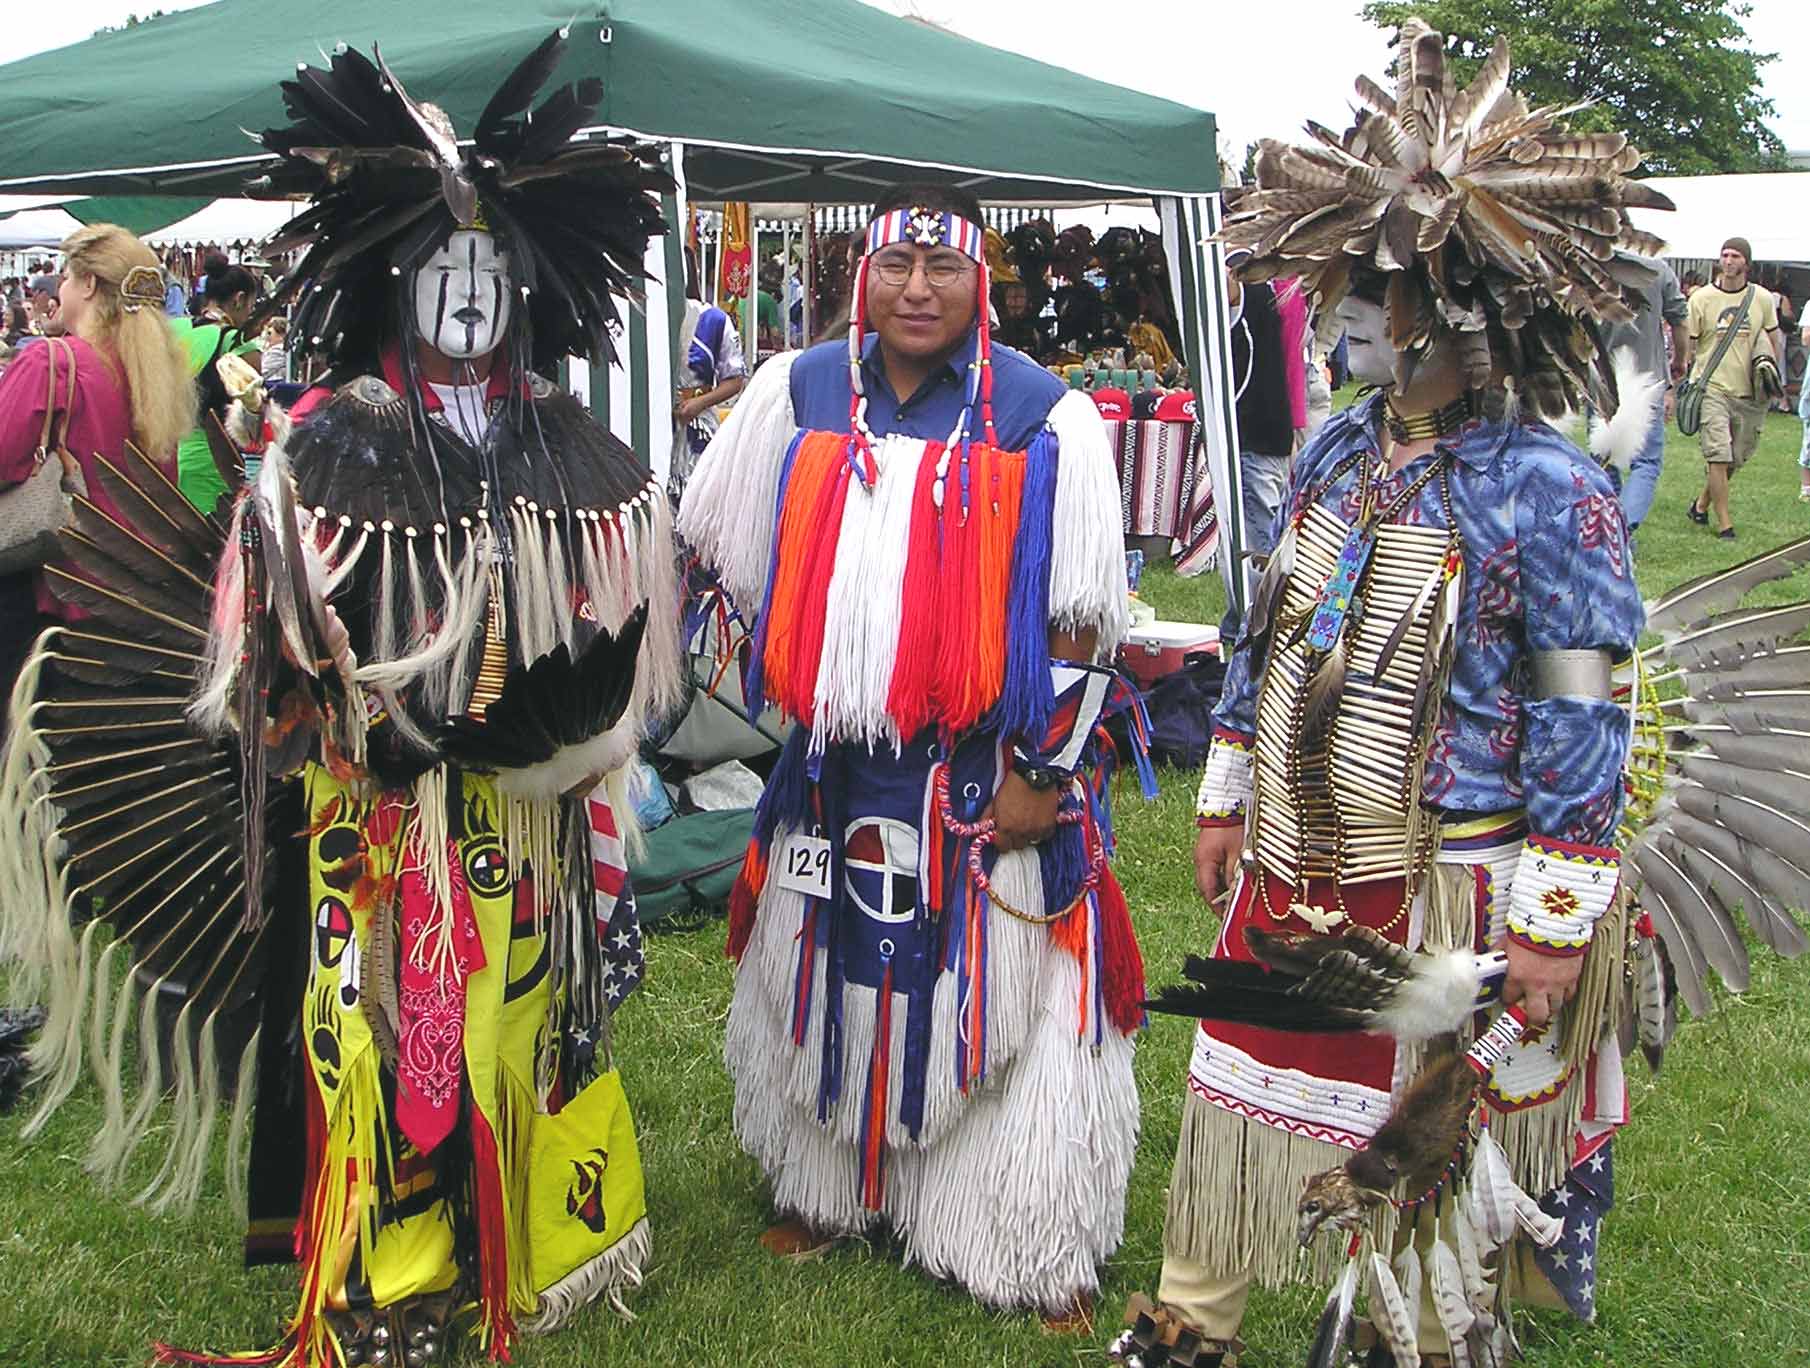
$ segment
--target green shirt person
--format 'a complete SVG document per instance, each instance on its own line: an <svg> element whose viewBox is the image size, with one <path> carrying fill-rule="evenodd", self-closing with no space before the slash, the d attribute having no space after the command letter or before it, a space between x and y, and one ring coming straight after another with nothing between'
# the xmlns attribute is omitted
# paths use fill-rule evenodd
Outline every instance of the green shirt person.
<svg viewBox="0 0 1810 1368"><path fill-rule="evenodd" d="M191 373L201 398L200 417L204 425L210 411L223 418L226 405L224 389L214 371L214 362L227 355L243 356L255 370L260 366L260 341L245 336L240 330L255 308L258 295L257 278L243 266L229 265L210 270L206 278L202 307L196 317L172 319L170 324L187 349ZM177 445L178 485L184 495L200 512L211 512L222 494L228 489L211 455L204 427L198 425Z"/></svg>

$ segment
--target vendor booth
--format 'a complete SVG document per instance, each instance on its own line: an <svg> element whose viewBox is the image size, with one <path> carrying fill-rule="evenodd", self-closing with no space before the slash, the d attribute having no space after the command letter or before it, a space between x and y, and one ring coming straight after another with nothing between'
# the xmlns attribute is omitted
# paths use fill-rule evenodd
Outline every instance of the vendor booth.
<svg viewBox="0 0 1810 1368"><path fill-rule="evenodd" d="M455 0L424 13L397 0L324 0L269 26L260 0L222 0L201 10L182 12L0 68L0 192L240 195L264 158L239 130L273 125L282 111L271 77L317 47L377 41L387 61L467 129L501 76L553 27L568 24L575 41L556 81L597 75L605 86L595 137L622 132L663 143L678 190L669 207L675 224L684 202L864 205L879 186L916 173L957 176L985 202L1054 205L1137 200L1154 207L1180 356L1200 392L1201 444L1224 521L1220 562L1233 603L1244 603L1248 577L1239 525L1233 399L1225 377L1229 339L1223 295L1215 127L1212 115L996 50L849 0L688 0L612 0L579 16L548 0L505 6ZM682 309L680 240L672 234L651 249L645 302L630 316L608 376L570 377L601 417L663 471L670 452L672 373ZM143 80L145 70L189 72L178 85Z"/></svg>

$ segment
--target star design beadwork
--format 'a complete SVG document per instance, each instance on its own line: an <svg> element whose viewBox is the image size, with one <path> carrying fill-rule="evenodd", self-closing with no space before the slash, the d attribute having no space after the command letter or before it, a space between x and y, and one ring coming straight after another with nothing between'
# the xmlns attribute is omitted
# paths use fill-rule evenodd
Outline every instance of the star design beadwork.
<svg viewBox="0 0 1810 1368"><path fill-rule="evenodd" d="M944 242L945 222L942 215L925 206L919 205L912 208L907 231L910 241L919 246L930 248L941 246Z"/></svg>

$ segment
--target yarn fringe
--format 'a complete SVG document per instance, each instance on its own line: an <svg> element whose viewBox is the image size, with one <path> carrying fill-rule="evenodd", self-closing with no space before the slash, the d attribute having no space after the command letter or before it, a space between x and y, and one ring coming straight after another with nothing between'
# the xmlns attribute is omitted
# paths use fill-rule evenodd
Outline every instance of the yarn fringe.
<svg viewBox="0 0 1810 1368"><path fill-rule="evenodd" d="M763 602L774 557L774 543L784 471L796 428L789 390L790 371L798 353L782 353L760 366L688 481L679 509L677 532L716 572L719 581L745 617L751 617Z"/></svg>

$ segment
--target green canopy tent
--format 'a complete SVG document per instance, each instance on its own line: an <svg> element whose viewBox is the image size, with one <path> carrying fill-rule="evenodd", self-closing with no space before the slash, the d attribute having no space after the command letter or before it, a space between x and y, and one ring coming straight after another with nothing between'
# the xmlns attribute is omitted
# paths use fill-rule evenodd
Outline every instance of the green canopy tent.
<svg viewBox="0 0 1810 1368"><path fill-rule="evenodd" d="M1201 415L1222 524L1222 561L1235 602L1245 598L1232 402L1224 361L1229 349L1219 247L1202 242L1218 228L1216 139L1213 115L999 51L850 0L608 0L575 18L566 0L449 0L428 10L396 0L318 0L271 24L263 0L223 0L0 67L0 192L215 195L241 193L263 155L240 131L278 124L283 114L274 78L339 43L381 46L388 63L418 97L436 101L466 130L503 75L553 27L569 23L573 43L555 81L596 74L605 82L598 131L624 131L668 143L673 171L695 200L868 202L877 187L917 170L955 177L984 200L1050 203L1149 197L1161 208L1188 360L1203 396ZM626 331L625 367L597 386L593 404L660 469L666 456L665 413L681 308L677 243L669 239L651 262L661 280ZM146 72L182 70L181 82L146 81Z"/></svg>

